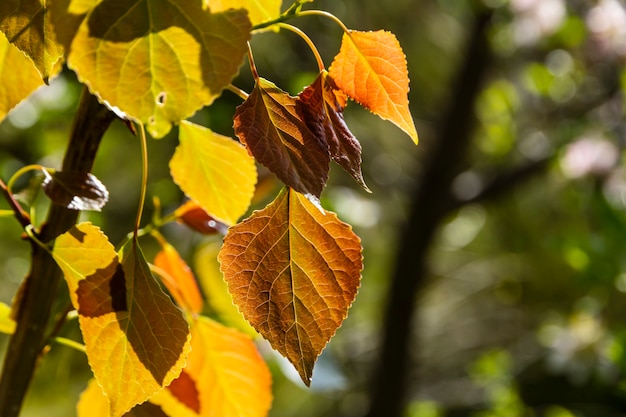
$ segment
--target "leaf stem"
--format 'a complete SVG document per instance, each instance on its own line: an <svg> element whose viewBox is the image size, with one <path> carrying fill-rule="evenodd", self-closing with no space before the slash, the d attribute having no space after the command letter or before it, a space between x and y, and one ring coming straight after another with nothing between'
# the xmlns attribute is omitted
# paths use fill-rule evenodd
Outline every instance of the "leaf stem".
<svg viewBox="0 0 626 417"><path fill-rule="evenodd" d="M313 0L296 0L288 9L276 18L253 26L252 30L255 31L261 30L286 21L298 16L300 14L302 6L306 3L313 2Z"/></svg>
<svg viewBox="0 0 626 417"><path fill-rule="evenodd" d="M247 48L248 52L249 64L254 80L257 81L259 78L259 76L254 60L250 44L250 42L247 42Z"/></svg>
<svg viewBox="0 0 626 417"><path fill-rule="evenodd" d="M135 239L137 238L144 207L147 190L148 172L148 163L147 142L145 133L145 129L142 123L139 122L139 135L141 147L142 169L142 178L140 196L139 205L133 233Z"/></svg>
<svg viewBox="0 0 626 417"><path fill-rule="evenodd" d="M306 11L302 11L298 13L298 16L321 16L329 18L339 25L344 32L348 35L350 34L350 31L340 19L332 14L326 11L318 10L308 10Z"/></svg>
<svg viewBox="0 0 626 417"><path fill-rule="evenodd" d="M30 215L24 211L19 203L15 199L13 195L10 191L6 184L0 179L0 188L5 198L9 204L13 213L20 224L25 228L31 223Z"/></svg>
<svg viewBox="0 0 626 417"><path fill-rule="evenodd" d="M86 346L78 342L68 338L58 336L52 339L55 342L61 345L72 348L83 353L86 353Z"/></svg>
<svg viewBox="0 0 626 417"><path fill-rule="evenodd" d="M295 33L301 37L308 45L311 50L315 56L318 66L320 73L325 69L325 66L321 56L318 50L313 42L310 38L305 32L298 28L292 25L284 23L278 23L279 27L289 30Z"/></svg>
<svg viewBox="0 0 626 417"><path fill-rule="evenodd" d="M248 98L249 94L242 89L233 85L234 84L230 84L225 88L228 90L232 92L241 98L245 101Z"/></svg>
<svg viewBox="0 0 626 417"><path fill-rule="evenodd" d="M27 165L21 168L17 171L14 174L9 180L6 185L7 191L11 194L13 194L12 188L18 178L27 172L37 170L42 171L46 168L38 164L30 164L32 165Z"/></svg>

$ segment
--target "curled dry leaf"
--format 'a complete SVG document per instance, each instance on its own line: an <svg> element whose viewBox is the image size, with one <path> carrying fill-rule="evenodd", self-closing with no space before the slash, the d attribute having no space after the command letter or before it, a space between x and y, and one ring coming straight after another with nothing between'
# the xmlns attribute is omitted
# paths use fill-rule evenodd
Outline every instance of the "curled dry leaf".
<svg viewBox="0 0 626 417"><path fill-rule="evenodd" d="M43 184L43 190L53 203L75 210L83 210L100 211L108 201L109 194L107 189L97 177L90 173L86 172L68 172L44 169L45 178Z"/></svg>

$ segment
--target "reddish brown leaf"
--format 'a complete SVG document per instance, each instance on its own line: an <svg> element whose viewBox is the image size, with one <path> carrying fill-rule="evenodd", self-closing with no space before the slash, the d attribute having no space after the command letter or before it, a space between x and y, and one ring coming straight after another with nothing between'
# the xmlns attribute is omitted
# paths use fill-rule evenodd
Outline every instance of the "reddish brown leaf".
<svg viewBox="0 0 626 417"><path fill-rule="evenodd" d="M47 196L56 204L75 210L85 210L100 211L108 201L109 194L107 189L93 174L86 172L68 172L43 169L45 176L43 184L43 189Z"/></svg>
<svg viewBox="0 0 626 417"><path fill-rule="evenodd" d="M227 226L223 223L215 219L202 209L199 204L192 200L188 200L175 211L176 218L181 222L192 229L200 233L209 235L218 233L225 234L227 230Z"/></svg>
<svg viewBox="0 0 626 417"><path fill-rule="evenodd" d="M333 81L324 69L313 83L300 93L297 104L305 118L305 122L318 138L322 137L329 146L331 158L349 173L364 189L369 190L364 181L361 170L361 145L351 132L345 122L343 115L343 110L346 106L347 98L345 94L335 86Z"/></svg>
<svg viewBox="0 0 626 417"><path fill-rule="evenodd" d="M219 256L222 270L234 301L248 321L283 355L295 366L305 384L309 385L315 360L343 321L359 287L362 264L360 240L353 232L350 226L340 221L334 213L329 212L323 213L301 194L287 188L277 198L274 202L241 223L230 228Z"/></svg>
<svg viewBox="0 0 626 417"><path fill-rule="evenodd" d="M297 99L289 95L267 80L260 78L246 101L238 107L234 119L235 133L257 161L264 165L286 184L297 191L317 200L328 178L330 158L328 147L323 138L317 137L309 128L297 110L296 103Z"/></svg>

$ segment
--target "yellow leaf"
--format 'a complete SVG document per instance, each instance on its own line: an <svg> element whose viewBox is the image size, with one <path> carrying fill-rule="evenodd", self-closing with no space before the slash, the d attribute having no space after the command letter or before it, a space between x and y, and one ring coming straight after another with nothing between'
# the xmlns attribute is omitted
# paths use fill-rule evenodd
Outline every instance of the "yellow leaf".
<svg viewBox="0 0 626 417"><path fill-rule="evenodd" d="M188 196L196 202L208 213L216 219L230 225L235 223L247 210L253 197L257 176L254 160L249 156L244 147L232 139L217 134L201 126L185 121L180 125L180 143L170 163L171 174L175 181Z"/></svg>
<svg viewBox="0 0 626 417"><path fill-rule="evenodd" d="M359 287L362 264L360 240L353 232L350 226L340 221L334 213L322 211L303 195L287 188L269 206L230 228L218 257L230 292L235 303L252 326L295 366L305 384L309 385L315 361L344 319Z"/></svg>
<svg viewBox="0 0 626 417"><path fill-rule="evenodd" d="M0 332L8 334L11 334L15 332L16 323L11 317L11 307L4 303L0 303Z"/></svg>
<svg viewBox="0 0 626 417"><path fill-rule="evenodd" d="M87 388L83 392L80 397L77 406L77 417L111 417L109 401L102 391L101 387L97 383L95 379L91 379L88 384ZM147 402L135 407L122 417L170 417L163 412L159 407L153 404ZM177 415L171 415L177 417L184 417Z"/></svg>
<svg viewBox="0 0 626 417"><path fill-rule="evenodd" d="M166 414L173 416L263 417L267 415L272 401L271 388L271 376L266 365L249 337L233 329L225 327L207 318L200 316L194 323L192 329L192 348L185 371L185 385L176 393L176 384L178 380L149 401L160 406ZM189 396L190 391L194 396Z"/></svg>
<svg viewBox="0 0 626 417"><path fill-rule="evenodd" d="M56 37L52 28L45 0L1 0L0 5L0 31L4 32L11 43L27 55L33 62L42 79L47 83L49 78L53 73L54 64L63 56L63 46L57 42Z"/></svg>
<svg viewBox="0 0 626 417"><path fill-rule="evenodd" d="M237 9L242 8L247 10L249 18L252 24L255 25L277 18L280 14L281 0L204 0L208 5L212 13L224 11L230 9Z"/></svg>
<svg viewBox="0 0 626 417"><path fill-rule="evenodd" d="M143 122L152 136L161 137L168 133L172 125L190 116L203 106L210 104L237 73L247 49L251 26L244 10L231 10L215 14L203 10L201 0L102 0L84 19L73 41L68 59L69 66L76 71L80 80L88 85L91 91L128 115Z"/></svg>
<svg viewBox="0 0 626 417"><path fill-rule="evenodd" d="M4 119L7 113L19 103L26 98L35 90L44 84L40 76L30 60L26 56L7 40L4 34L0 33L0 122Z"/></svg>
<svg viewBox="0 0 626 417"><path fill-rule="evenodd" d="M411 137L417 145L418 135L409 108L408 94L409 90L409 82L406 58L397 39L392 33L386 31L364 32L350 30L348 34L344 33L340 50L329 69L329 74L340 89L353 99L385 120L389 120L400 128Z"/></svg>
<svg viewBox="0 0 626 417"><path fill-rule="evenodd" d="M194 259L194 263L200 285L207 297L207 303L211 310L222 322L243 332L253 337L259 336L258 334L243 317L233 302L217 260L217 255L221 247L221 242L209 242L198 249Z"/></svg>
<svg viewBox="0 0 626 417"><path fill-rule="evenodd" d="M136 405L143 402L167 385L180 374L189 351L189 328L181 312L162 291L150 273L148 265L135 240L128 241L120 253L121 263L106 238L99 229L87 223L83 223L57 238L53 256L63 271L79 314L79 322L86 348L89 363L99 384L109 400L112 417L119 417Z"/></svg>

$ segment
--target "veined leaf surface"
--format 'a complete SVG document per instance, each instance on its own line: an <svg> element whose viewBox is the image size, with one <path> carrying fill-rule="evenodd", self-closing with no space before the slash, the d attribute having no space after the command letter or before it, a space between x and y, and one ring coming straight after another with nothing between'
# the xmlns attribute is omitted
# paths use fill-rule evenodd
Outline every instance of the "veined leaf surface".
<svg viewBox="0 0 626 417"><path fill-rule="evenodd" d="M310 384L314 362L343 321L359 287L362 264L360 240L353 232L350 226L342 222L331 212L322 213L317 207L301 194L288 188L283 190L274 202L241 223L230 228L219 256L222 270L235 303L252 326L295 366L306 385Z"/></svg>
<svg viewBox="0 0 626 417"><path fill-rule="evenodd" d="M121 263L108 240L99 229L88 223L82 223L56 239L53 256L63 271L69 286L72 299L78 310L80 327L85 341L89 363L99 384L109 400L111 417L119 417L136 405L145 401L172 381L180 374L189 351L189 328L181 312L162 291L150 273L148 265L135 240L131 240L120 250Z"/></svg>
<svg viewBox="0 0 626 417"><path fill-rule="evenodd" d="M234 224L247 210L252 199L257 178L256 167L254 161L248 154L243 146L232 139L215 133L204 127L186 121L181 124L179 137L180 143L170 162L170 171L174 180L188 196L200 205L204 210L215 218L228 224Z"/></svg>
<svg viewBox="0 0 626 417"><path fill-rule="evenodd" d="M77 73L80 80L88 85L92 92L130 116L143 122L152 136L161 137L168 133L172 125L190 116L200 108L211 103L236 74L244 56L251 26L245 10L231 10L215 14L203 9L201 0L103 0L89 12L80 26L71 46L68 63Z"/></svg>
<svg viewBox="0 0 626 417"><path fill-rule="evenodd" d="M392 33L386 31L364 32L350 30L348 34L344 33L340 50L329 69L329 73L340 89L345 92L348 96L385 120L389 120L409 135L414 142L418 143L418 135L409 108L408 94L409 88L409 82L406 58L397 39Z"/></svg>

